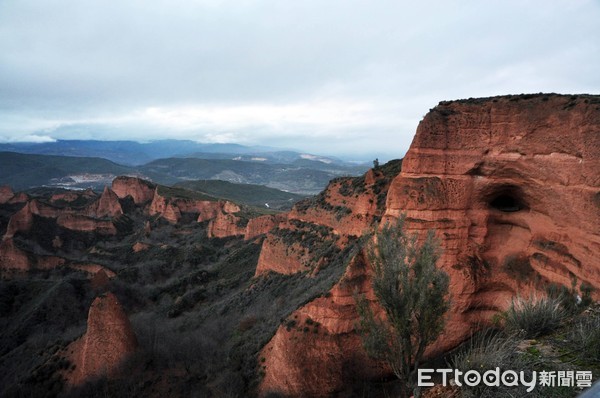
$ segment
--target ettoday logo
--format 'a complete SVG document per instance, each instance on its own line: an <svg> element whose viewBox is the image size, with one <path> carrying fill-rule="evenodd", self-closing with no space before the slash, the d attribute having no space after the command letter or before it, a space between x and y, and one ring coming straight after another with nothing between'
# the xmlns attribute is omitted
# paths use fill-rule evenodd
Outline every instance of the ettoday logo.
<svg viewBox="0 0 600 398"><path fill-rule="evenodd" d="M590 387L592 383L592 371L535 371L527 372L521 371L517 372L512 370L501 371L497 366L495 369L488 370L482 373L476 370L471 370L464 372L457 369L418 369L418 378L417 383L419 387L433 387L435 384L432 380L436 374L441 375L443 387L449 385L451 379L455 385L460 387L464 385L474 387L483 384L490 387L497 387L501 386L512 387L523 386L527 387L527 392L531 392L538 385L552 387L559 387L561 386L585 388Z"/></svg>

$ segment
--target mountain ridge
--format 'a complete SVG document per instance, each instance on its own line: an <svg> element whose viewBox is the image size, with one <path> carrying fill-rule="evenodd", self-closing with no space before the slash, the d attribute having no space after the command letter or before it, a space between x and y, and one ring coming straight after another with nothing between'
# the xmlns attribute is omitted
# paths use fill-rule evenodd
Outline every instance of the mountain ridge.
<svg viewBox="0 0 600 398"><path fill-rule="evenodd" d="M109 185L114 178L119 175L138 176L165 185L171 185L181 181L196 180L222 180L237 183L264 185L268 187L305 195L316 194L326 186L330 179L343 175L357 174L362 167L326 164L318 161L306 160L300 165L227 159L208 159L177 157L157 159L140 166L132 166L122 165L100 157L67 156L28 154L0 151L0 185L8 185L18 190L29 189L41 186L60 187L78 189L92 188L100 190Z"/></svg>

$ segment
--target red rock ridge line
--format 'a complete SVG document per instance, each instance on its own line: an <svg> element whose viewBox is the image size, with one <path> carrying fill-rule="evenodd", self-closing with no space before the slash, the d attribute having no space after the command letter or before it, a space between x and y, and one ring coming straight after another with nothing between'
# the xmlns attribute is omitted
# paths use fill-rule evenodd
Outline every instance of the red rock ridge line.
<svg viewBox="0 0 600 398"><path fill-rule="evenodd" d="M305 201L297 203L287 216L288 222L279 222L280 229L296 230L290 222L311 223L315 225L330 228L333 235L337 236L342 242L350 236L361 236L372 228L374 222L382 216L384 209L378 205L378 195L385 195L389 185L389 181L381 170L374 170L370 169L365 175L362 180L357 178L342 178L333 180L323 192L311 201ZM300 241L291 246L283 243L276 234L268 233L263 245L257 266L256 275L262 275L271 271L283 274L291 274L305 270L308 251L300 247Z"/></svg>

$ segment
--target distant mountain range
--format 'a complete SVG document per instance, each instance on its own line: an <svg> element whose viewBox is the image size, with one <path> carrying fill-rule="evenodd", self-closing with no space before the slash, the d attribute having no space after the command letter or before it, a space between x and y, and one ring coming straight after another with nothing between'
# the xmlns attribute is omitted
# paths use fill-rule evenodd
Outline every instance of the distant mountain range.
<svg viewBox="0 0 600 398"><path fill-rule="evenodd" d="M230 159L254 161L263 161L279 163L292 163L296 161L309 160L318 161L325 164L347 164L340 159L301 153L300 152L261 146L247 146L235 144L201 143L189 140L160 140L143 143L132 141L65 140L58 140L54 142L36 143L0 143L0 152L4 151L29 154L85 157L100 157L123 165L138 166L157 159L173 157L190 157L208 159Z"/></svg>
<svg viewBox="0 0 600 398"><path fill-rule="evenodd" d="M283 151L262 147L250 147L234 144L201 144L191 141L168 140L145 143L130 141L78 141L74 140L40 144L22 143L0 144L0 185L9 185L18 191L43 186L52 187L101 189L119 175L132 175L149 179L160 184L171 185L186 181L203 180L220 180L232 183L262 185L288 192L304 195L311 195L320 192L332 178L343 176L352 176L361 174L368 168L367 164L357 165L332 157L327 157L291 151Z"/></svg>

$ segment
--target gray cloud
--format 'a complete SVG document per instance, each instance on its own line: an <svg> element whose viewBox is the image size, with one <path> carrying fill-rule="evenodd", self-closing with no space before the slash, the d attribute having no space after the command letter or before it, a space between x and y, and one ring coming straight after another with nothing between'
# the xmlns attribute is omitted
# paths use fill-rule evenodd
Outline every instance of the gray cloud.
<svg viewBox="0 0 600 398"><path fill-rule="evenodd" d="M15 140L23 137L145 139L168 137L281 145L325 153L395 152L400 156L407 149L419 119L440 100L526 92L600 92L600 77L595 69L600 62L600 4L596 1L469 1L456 2L342 1L174 0L130 1L23 0L0 3L0 139Z"/></svg>

